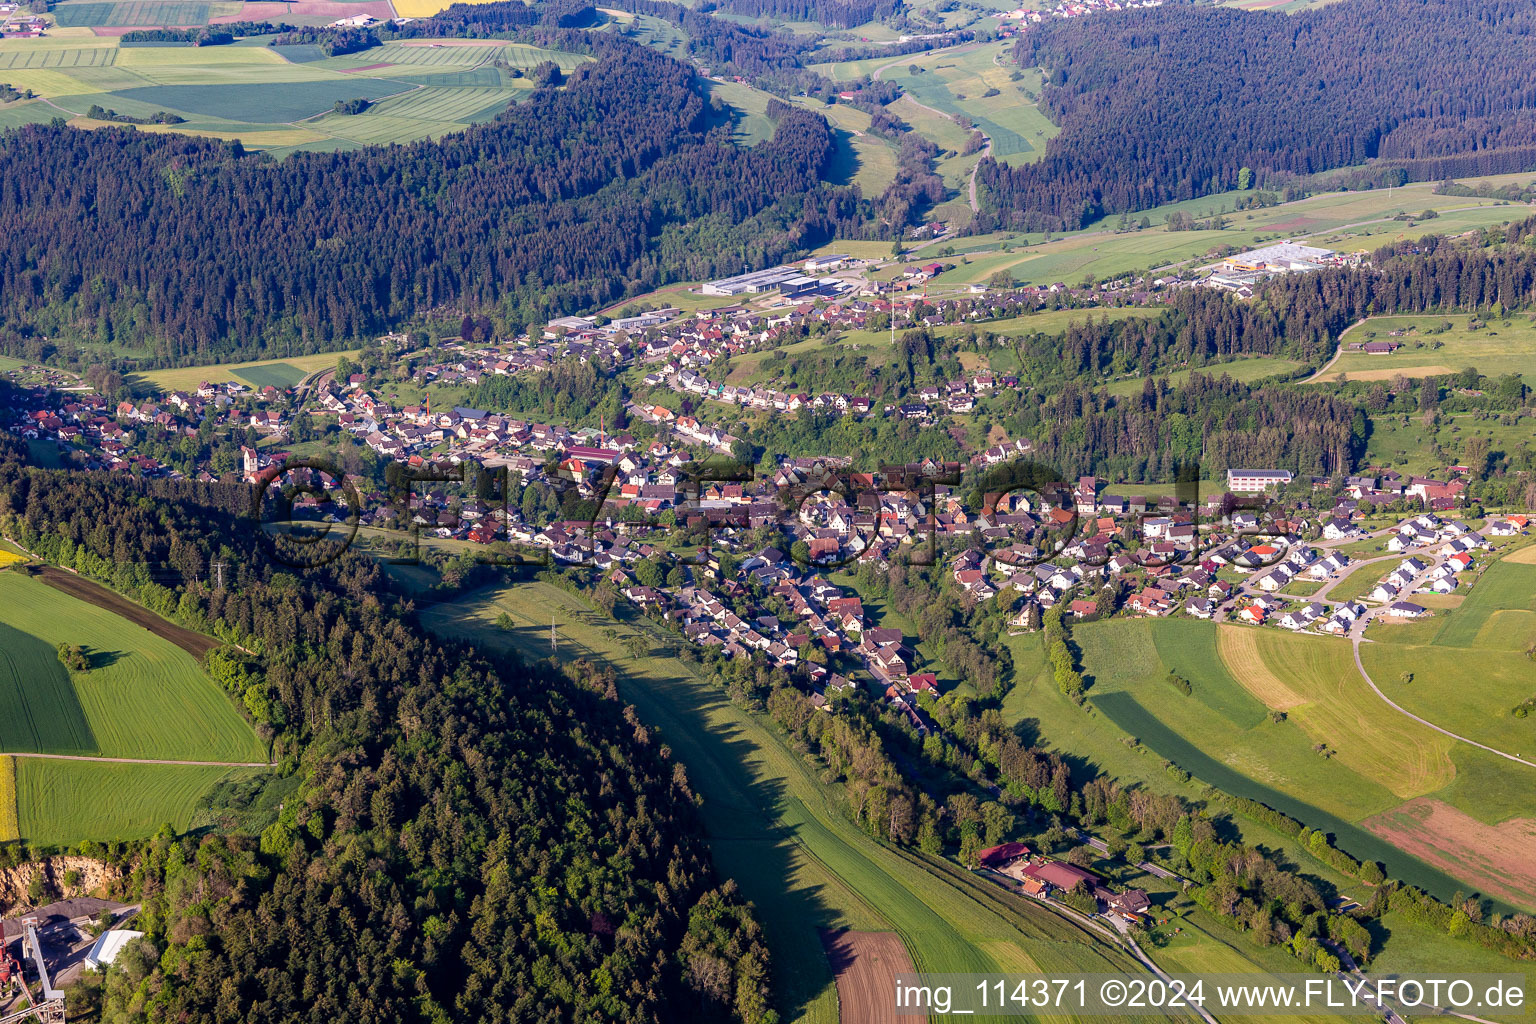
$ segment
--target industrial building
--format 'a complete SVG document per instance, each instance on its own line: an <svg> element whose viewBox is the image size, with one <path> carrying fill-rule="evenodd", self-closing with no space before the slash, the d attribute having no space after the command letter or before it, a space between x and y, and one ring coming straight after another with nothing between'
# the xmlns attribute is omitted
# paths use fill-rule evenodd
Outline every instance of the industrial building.
<svg viewBox="0 0 1536 1024"><path fill-rule="evenodd" d="M800 269L788 266L780 266L708 282L701 286L701 292L706 295L717 296L733 296L745 294L757 294L774 290L803 277Z"/></svg>
<svg viewBox="0 0 1536 1024"><path fill-rule="evenodd" d="M1332 250L1287 241L1230 256L1223 261L1225 271L1240 273L1267 272L1278 273L1321 269L1325 262L1337 254Z"/></svg>

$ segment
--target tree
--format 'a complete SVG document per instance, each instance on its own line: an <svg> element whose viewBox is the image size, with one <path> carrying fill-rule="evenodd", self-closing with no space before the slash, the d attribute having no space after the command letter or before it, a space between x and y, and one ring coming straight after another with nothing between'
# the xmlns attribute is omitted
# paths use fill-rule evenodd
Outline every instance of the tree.
<svg viewBox="0 0 1536 1024"><path fill-rule="evenodd" d="M1251 168L1245 166L1239 169L1238 175L1237 186L1239 190L1247 190L1253 187L1254 174Z"/></svg>
<svg viewBox="0 0 1536 1024"><path fill-rule="evenodd" d="M57 648L58 660L69 670L75 672L88 672L91 666L85 648L79 645L65 643L61 642Z"/></svg>

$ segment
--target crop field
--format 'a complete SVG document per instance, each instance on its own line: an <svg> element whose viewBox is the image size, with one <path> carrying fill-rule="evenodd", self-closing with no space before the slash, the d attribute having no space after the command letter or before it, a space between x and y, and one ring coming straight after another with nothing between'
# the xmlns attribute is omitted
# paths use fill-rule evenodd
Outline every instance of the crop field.
<svg viewBox="0 0 1536 1024"><path fill-rule="evenodd" d="M338 101L359 97L375 100L407 91L410 87L404 83L358 78L301 83L147 86L108 94L109 99L133 102L226 120L250 120L257 116L269 122L293 122L323 113Z"/></svg>
<svg viewBox="0 0 1536 1024"><path fill-rule="evenodd" d="M109 47L69 48L40 47L35 49L6 48L0 51L0 70L100 67L114 63L118 50ZM12 80L10 84L17 85L23 84Z"/></svg>
<svg viewBox="0 0 1536 1024"><path fill-rule="evenodd" d="M837 807L838 787L822 783L816 772L755 717L735 707L657 641L651 652L636 656L624 647L624 638L649 627L605 619L563 591L542 582L482 590L422 612L423 624L441 633L473 640L493 650L512 650L534 658L548 657L549 618L553 612L560 635L559 657L598 656L620 672L621 693L651 726L659 727L704 798L703 813L715 861L757 907L775 955L776 981L788 995L791 1019L829 1022L838 1019L831 972L821 951L819 928L897 932L921 970L995 970L1003 960L1037 963L1041 968L1091 970L1122 962L1119 954L1089 941L1072 926L1024 907L997 903L993 891L968 873L892 849L860 833ZM510 631L497 628L494 620L505 611L516 624Z"/></svg>
<svg viewBox="0 0 1536 1024"><path fill-rule="evenodd" d="M1513 709L1536 694L1536 676L1526 652L1536 636L1536 567L1502 559L1489 567L1459 606L1439 612L1430 620L1383 628L1369 634L1377 642L1361 646L1362 662L1377 684L1407 710L1466 737L1536 761L1536 718L1516 718ZM1510 772L1525 771L1536 780L1536 771L1512 766ZM1412 682L1401 682L1410 673ZM1467 686L1469 671L1474 682Z"/></svg>
<svg viewBox="0 0 1536 1024"><path fill-rule="evenodd" d="M896 1024L897 1018L892 998L897 974L913 972L912 961L899 936L888 932L862 932L839 929L822 933L822 940L836 980L842 1024Z"/></svg>
<svg viewBox="0 0 1536 1024"><path fill-rule="evenodd" d="M1420 858L1475 885L1480 890L1526 910L1536 910L1536 818L1511 819L1492 827L1438 800L1417 799L1361 822L1364 826Z"/></svg>
<svg viewBox="0 0 1536 1024"><path fill-rule="evenodd" d="M1374 317L1348 330L1340 339L1345 345L1368 340L1396 342L1402 346L1391 354L1378 355L1344 352L1328 370L1328 378L1340 372L1353 379L1386 379L1401 374L1411 378L1455 372L1469 365L1490 376L1512 373L1524 375L1528 382L1536 380L1536 325L1527 314L1493 320L1476 330L1469 329L1470 315L1443 315ZM1450 323L1451 329L1442 333L1428 333ZM1408 332L1396 338L1389 335L1394 331Z"/></svg>
<svg viewBox="0 0 1536 1024"><path fill-rule="evenodd" d="M199 825L198 802L220 781L252 775L261 769L131 764L17 758L16 763L17 822L20 838L36 846L73 846L85 840L112 841L147 837L167 823L180 833Z"/></svg>
<svg viewBox="0 0 1536 1024"><path fill-rule="evenodd" d="M1361 646L1360 659L1380 689L1410 712L1461 735L1530 760L1536 760L1536 718L1515 718L1513 709L1536 696L1536 675L1523 648L1518 651L1426 645L1401 636L1402 625L1371 633L1376 642ZM1470 661L1476 663L1474 685L1464 685ZM1522 769L1515 765L1509 771L1525 771L1536 786L1536 769ZM1413 675L1413 682L1401 683L1405 673Z"/></svg>
<svg viewBox="0 0 1536 1024"><path fill-rule="evenodd" d="M1048 670L1032 675L1031 664L1042 664L1038 636L1014 638L1014 654L1026 683L1005 702L1005 717L1039 733L1041 739L1122 780L1137 779L1156 790L1184 791L1161 770L1163 757L1193 774L1195 791L1205 784L1262 802L1334 835L1338 845L1356 857L1384 861L1390 874L1446 898L1477 883L1472 874L1454 875L1443 860L1396 845L1361 822L1404 805L1406 793L1433 798L1490 827L1531 813L1523 768L1448 738L1391 711L1354 672L1348 643L1332 639L1174 619L1091 622L1074 628L1090 686L1088 710L1079 709L1057 695ZM1192 681L1193 694L1184 697L1163 680L1170 669ZM1270 708L1286 711L1284 721L1271 721ZM1341 890L1359 892L1357 884L1346 881ZM1309 872L1318 863L1302 853ZM1018 661L1032 647L1034 661Z"/></svg>
<svg viewBox="0 0 1536 1024"><path fill-rule="evenodd" d="M1238 681L1218 647L1216 627L1190 619L1157 621L1125 620L1084 624L1074 630L1074 637L1082 648L1085 673L1094 677L1089 699L1133 735L1140 736L1160 753L1203 780L1222 784L1190 761L1197 758L1215 762L1218 772L1246 776L1269 790L1347 822L1399 803L1402 799L1374 778L1366 778L1314 752L1315 739L1295 721L1270 722L1267 707ZM1193 694L1187 697L1172 689L1163 677L1171 670L1192 681ZM1163 739L1153 744L1148 737L1161 733Z"/></svg>
<svg viewBox="0 0 1536 1024"><path fill-rule="evenodd" d="M194 390L203 382L215 383L236 380L258 387L269 385L281 388L293 387L306 376L316 371L333 368L341 356L356 357L358 349L341 352L323 353L241 363L216 364L151 371L134 378L165 391Z"/></svg>
<svg viewBox="0 0 1536 1024"><path fill-rule="evenodd" d="M1523 651L1536 641L1536 562L1529 560L1536 547L1528 547L1490 565L1468 594L1466 599L1455 613L1447 616L1433 642L1440 646Z"/></svg>
<svg viewBox="0 0 1536 1024"><path fill-rule="evenodd" d="M551 59L568 71L592 58L520 44L484 40L420 41L388 44L362 53L333 58L273 47L241 45L197 48L154 46L121 48L114 38L0 40L0 74L17 88L30 88L49 102L0 108L0 125L22 124L68 114L79 127L103 125L84 116L94 103L137 118L165 111L184 117L181 125L139 125L139 130L241 140L248 148L266 150L280 156L298 149L351 149L363 144L403 142L443 135L489 119L534 88L530 79L509 77L490 63L499 59L524 68ZM361 115L345 116L331 112L336 100L368 98L375 104ZM367 7L366 0L337 8Z"/></svg>
<svg viewBox="0 0 1536 1024"><path fill-rule="evenodd" d="M1257 637L1257 665L1250 658L1229 656L1232 644L1222 644L1223 658L1235 678L1246 684L1250 669L1260 678L1283 677L1287 686L1305 702L1291 707L1287 713L1301 724L1311 738L1335 751L1331 758L1405 799L1443 789L1456 775L1449 753L1453 740L1399 715L1384 714L1384 706L1354 670L1350 645L1342 639L1299 635L1273 630L1250 629ZM1226 624L1218 629L1224 633L1248 628Z"/></svg>
<svg viewBox="0 0 1536 1024"><path fill-rule="evenodd" d="M20 838L17 819L17 800L15 758L8 756L0 756L0 842L11 841Z"/></svg>
<svg viewBox="0 0 1536 1024"><path fill-rule="evenodd" d="M445 9L450 5L448 0L394 0L392 5L399 16L404 17L429 17ZM453 0L453 2L460 2L472 4L495 2L495 0Z"/></svg>
<svg viewBox="0 0 1536 1024"><path fill-rule="evenodd" d="M96 744L68 672L57 657L56 648L39 638L0 620L0 706L5 709L0 718L0 748L9 751L43 751L86 754L94 752ZM9 593L7 586L15 577L10 573L0 579L0 593Z"/></svg>
<svg viewBox="0 0 1536 1024"><path fill-rule="evenodd" d="M93 753L111 757L249 762L265 760L264 748L231 701L183 649L129 621L32 578L10 573L0 574L0 624L9 632L2 656L12 663L0 676L10 676L5 715L0 723L8 750L56 753ZM93 667L85 673L67 673L53 652L60 642L84 646Z"/></svg>
<svg viewBox="0 0 1536 1024"><path fill-rule="evenodd" d="M211 3L206 0L65 0L52 8L58 24L65 27L80 26L123 27L154 26L205 26L213 15L235 13L240 5L228 3Z"/></svg>

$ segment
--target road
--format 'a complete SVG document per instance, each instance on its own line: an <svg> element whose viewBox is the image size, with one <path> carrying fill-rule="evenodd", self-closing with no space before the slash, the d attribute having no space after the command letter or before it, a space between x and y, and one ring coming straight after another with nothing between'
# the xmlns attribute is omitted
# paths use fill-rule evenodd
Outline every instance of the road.
<svg viewBox="0 0 1536 1024"><path fill-rule="evenodd" d="M991 156L992 142L988 135L985 139L985 145L977 161L973 166L969 176L968 195L968 203L973 214L978 213L979 209L977 194L976 178L981 160Z"/></svg>
<svg viewBox="0 0 1536 1024"><path fill-rule="evenodd" d="M1188 880L1177 874L1148 861L1144 861L1133 866L1159 878L1184 882ZM1070 829L1077 837L1096 851L1107 858L1109 854L1106 842L1081 830Z"/></svg>
<svg viewBox="0 0 1536 1024"><path fill-rule="evenodd" d="M1341 333L1338 340L1337 348L1332 357L1317 371L1311 376L1299 382L1303 384L1316 382L1322 378L1343 353L1345 344L1344 338L1351 331L1363 324L1365 320L1363 319L1352 324Z"/></svg>

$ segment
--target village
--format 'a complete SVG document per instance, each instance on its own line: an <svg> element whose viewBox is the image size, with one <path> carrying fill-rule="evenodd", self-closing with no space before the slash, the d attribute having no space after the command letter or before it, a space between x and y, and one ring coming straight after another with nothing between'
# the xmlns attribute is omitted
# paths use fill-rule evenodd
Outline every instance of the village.
<svg viewBox="0 0 1536 1024"><path fill-rule="evenodd" d="M1006 604L1012 629L1038 629L1043 615L1060 604L1069 618L1173 615L1322 634L1357 635L1378 615L1409 619L1432 613L1413 597L1454 593L1470 585L1489 539L1525 532L1526 516L1493 517L1477 530L1455 516L1465 490L1462 467L1449 467L1446 481L1383 472L1351 478L1332 496L1326 479L1297 481L1283 469L1228 469L1225 484L1201 498L1126 496L1091 476L1069 485L985 491L983 507L968 507L962 481L1027 458L1033 446L1024 438L974 453L966 466L933 463L862 470L835 456L781 458L767 475L727 460L734 439L718 427L654 402L631 404L633 420L655 427L649 436L520 420L472 407L390 406L359 372L289 390L210 383L154 401L110 403L95 392L32 388L9 429L31 440L59 445L86 468L157 475L165 468L134 450L136 439L224 428L281 441L298 413L326 419L384 459L439 482L471 465L515 479L522 501L487 499L443 481L391 495L376 479L348 479L365 498L359 525L442 541L517 550L528 560L601 572L634 605L676 629L693 645L803 673L821 703L850 686L872 686L921 732L933 728L923 705L939 694L938 677L921 664L911 638L868 618L845 568L869 562L882 571L897 561L940 563L964 601ZM693 367L760 340L773 324L746 316L757 332L726 333L715 314L639 342L594 324L558 323L537 343L507 351L457 340L443 346L460 358L421 367L418 378L436 380L536 372L570 356L640 362L668 388L792 414L807 406L853 416L906 415L858 396L785 394L707 384ZM283 477L290 454L281 447L246 443L227 473L205 465L196 478L264 483ZM1380 538L1384 571L1373 590L1344 601L1329 594L1357 565L1343 549ZM945 405L1016 381L979 374L921 399ZM698 556L663 542L670 531L707 528L709 542ZM309 495L294 516L338 519L345 514ZM1317 498L1282 507L1271 496L1300 482ZM655 329L669 313L631 317ZM591 514L570 519L571 499ZM1377 510L1391 504L1406 510L1384 518Z"/></svg>
<svg viewBox="0 0 1536 1024"><path fill-rule="evenodd" d="M1055 305L1105 302L1103 289L1045 288L927 302L921 294L858 296L817 279L816 287L843 300L723 306L690 315L670 307L613 318L564 317L532 335L497 344L477 324L400 364L317 372L290 388L223 380L147 398L110 400L66 373L37 366L9 371L25 401L6 424L11 432L86 469L217 482L348 484L363 497L356 523L382 537L418 538L430 553L484 550L487 561L585 573L705 657L750 660L788 675L828 714L854 694L879 702L920 737L942 732L934 708L954 682L922 653L922 643L871 610L860 567L933 566L962 603L999 608L1013 632L1039 631L1052 610L1067 620L1183 616L1253 628L1361 638L1372 621L1403 622L1434 614L1432 597L1464 593L1476 582L1491 543L1528 532L1529 517L1466 514L1466 467L1448 466L1442 478L1401 475L1385 468L1337 482L1272 468L1231 468L1203 494L1178 486L1121 485L1091 477L1019 487L1007 474L1034 451L1028 437L995 443L958 461L860 468L839 455L778 456L754 466L735 461L737 438L707 415L707 402L769 415L932 420L1022 385L1016 376L979 370L890 402L859 395L731 385L712 369L812 324L858 329L880 316L911 328L993 320ZM627 400L622 428L542 422L462 405L433 407L430 390L522 376L534 381L574 361L632 374L642 396ZM978 853L978 867L1016 892L1127 930L1143 924L1149 901L1141 890L1114 891L1086 868L1007 844ZM383 485L384 473L320 473L303 454L305 431L352 445L404 470L405 489ZM220 435L237 438L188 475L143 450ZM312 492L298 501L294 520L341 522L348 512ZM1151 294L1128 281L1107 302L1149 302ZM402 364L422 400L397 401ZM380 346L399 354L408 339L392 334ZM499 482L489 490L474 483L486 473Z"/></svg>

